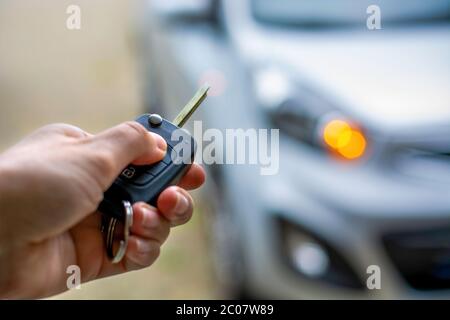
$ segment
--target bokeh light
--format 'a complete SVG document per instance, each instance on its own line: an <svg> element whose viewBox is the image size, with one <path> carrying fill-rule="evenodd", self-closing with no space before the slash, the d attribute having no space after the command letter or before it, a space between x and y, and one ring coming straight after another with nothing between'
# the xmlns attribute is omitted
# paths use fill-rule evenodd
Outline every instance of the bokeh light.
<svg viewBox="0 0 450 320"><path fill-rule="evenodd" d="M341 156L347 159L356 159L361 157L364 153L366 149L366 139L360 130L351 126L348 122L335 119L326 124L323 131L323 137L324 141L330 148Z"/></svg>

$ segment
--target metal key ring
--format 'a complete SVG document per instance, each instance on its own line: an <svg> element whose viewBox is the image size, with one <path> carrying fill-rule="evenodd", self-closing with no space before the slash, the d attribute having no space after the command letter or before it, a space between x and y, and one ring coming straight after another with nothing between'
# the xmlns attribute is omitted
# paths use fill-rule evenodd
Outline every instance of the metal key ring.
<svg viewBox="0 0 450 320"><path fill-rule="evenodd" d="M118 220L114 218L110 218L109 221L105 240L106 244L106 249L107 253L113 264L117 263L121 261L125 255L128 243L130 233L130 229L133 223L133 210L131 205L129 201L123 201L122 203L124 207L125 216L124 227L123 239L119 243L119 247L115 255L113 249L115 229L117 225Z"/></svg>

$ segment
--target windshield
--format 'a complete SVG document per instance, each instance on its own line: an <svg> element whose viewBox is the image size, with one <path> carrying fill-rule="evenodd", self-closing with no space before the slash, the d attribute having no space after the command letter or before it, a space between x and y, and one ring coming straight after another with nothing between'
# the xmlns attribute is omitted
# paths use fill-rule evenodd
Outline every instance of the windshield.
<svg viewBox="0 0 450 320"><path fill-rule="evenodd" d="M450 0L337 0L251 0L253 15L258 21L278 24L306 26L319 26L348 25L364 23L369 15L365 12L370 5L379 5L382 23L410 23L430 21L445 20L450 21Z"/></svg>

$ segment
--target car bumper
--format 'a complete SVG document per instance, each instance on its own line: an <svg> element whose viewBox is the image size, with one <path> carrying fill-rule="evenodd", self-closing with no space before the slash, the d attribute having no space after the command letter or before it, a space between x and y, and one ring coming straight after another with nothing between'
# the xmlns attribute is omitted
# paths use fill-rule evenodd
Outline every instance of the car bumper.
<svg viewBox="0 0 450 320"><path fill-rule="evenodd" d="M279 174L272 176L260 176L255 168L235 166L229 169L229 180L237 179L230 194L235 204L234 217L238 226L245 268L246 287L251 293L268 298L307 299L385 299L450 298L450 287L437 290L411 287L397 262L392 259L383 240L386 236L402 232L441 229L447 225L450 234L450 201L445 186L393 176L373 164L349 165L338 164L315 152L282 142ZM359 289L349 288L306 276L293 268L283 247L282 233L277 222L281 219L311 234L318 236L335 250L357 276L363 287ZM381 279L381 289L369 289L366 283L371 274L368 270L369 265L379 267ZM443 242L438 239L436 244L446 255L449 251L442 250Z"/></svg>

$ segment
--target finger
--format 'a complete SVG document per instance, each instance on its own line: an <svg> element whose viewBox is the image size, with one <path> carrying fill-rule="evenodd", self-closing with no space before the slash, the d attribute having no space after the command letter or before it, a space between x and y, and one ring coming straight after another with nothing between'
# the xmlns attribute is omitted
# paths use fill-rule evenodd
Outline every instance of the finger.
<svg viewBox="0 0 450 320"><path fill-rule="evenodd" d="M34 133L45 134L59 133L69 137L80 138L86 137L92 135L85 131L75 126L69 124L61 123L53 123L55 124L50 124L40 128Z"/></svg>
<svg viewBox="0 0 450 320"><path fill-rule="evenodd" d="M159 214L156 208L152 207L147 204L143 202L133 204L133 223L131 229L131 233L139 237L145 238L157 241L161 244L166 240L169 234L170 230L170 225L169 221Z"/></svg>
<svg viewBox="0 0 450 320"><path fill-rule="evenodd" d="M107 255L103 237L99 229L101 217L101 213L95 213L87 218L77 226L72 229L71 233L77 246L77 263L83 271L83 281L88 281L118 274L147 267L155 261L159 255L161 243L159 240L151 239L132 233L128 239L128 243L124 259L119 263L113 264ZM112 251L116 252L119 244L118 239L114 243L115 249ZM137 223L139 223L139 213L132 218L137 218ZM165 228L169 229L167 220Z"/></svg>
<svg viewBox="0 0 450 320"><path fill-rule="evenodd" d="M61 123L55 123L53 124L46 125L38 129L20 141L16 146L40 139L47 136L53 136L57 135L62 138L66 137L77 138L82 138L91 136L90 134L79 128L75 126L67 124Z"/></svg>
<svg viewBox="0 0 450 320"><path fill-rule="evenodd" d="M157 203L158 208L165 218L170 221L171 226L175 226L183 224L189 221L192 216L193 210L193 200L191 196L185 190L181 188L176 186L172 186L163 191L158 198Z"/></svg>
<svg viewBox="0 0 450 320"><path fill-rule="evenodd" d="M136 162L140 164L144 163L149 164L159 161L164 157L167 147L165 140L160 136L156 134L148 132L143 126L138 123L133 121L129 121L107 130L93 137L92 141L92 145L97 151L106 150L107 158L111 160L112 171L111 176L114 177L125 167L132 162Z"/></svg>
<svg viewBox="0 0 450 320"><path fill-rule="evenodd" d="M157 241L140 237L133 235L129 239L127 250L125 258L122 263L126 271L128 271L141 269L150 266L157 259L160 253L160 243Z"/></svg>
<svg viewBox="0 0 450 320"><path fill-rule="evenodd" d="M195 163L194 163L182 178L178 184L178 186L184 189L189 190L195 189L199 187L204 183L206 176L204 169L199 165Z"/></svg>

